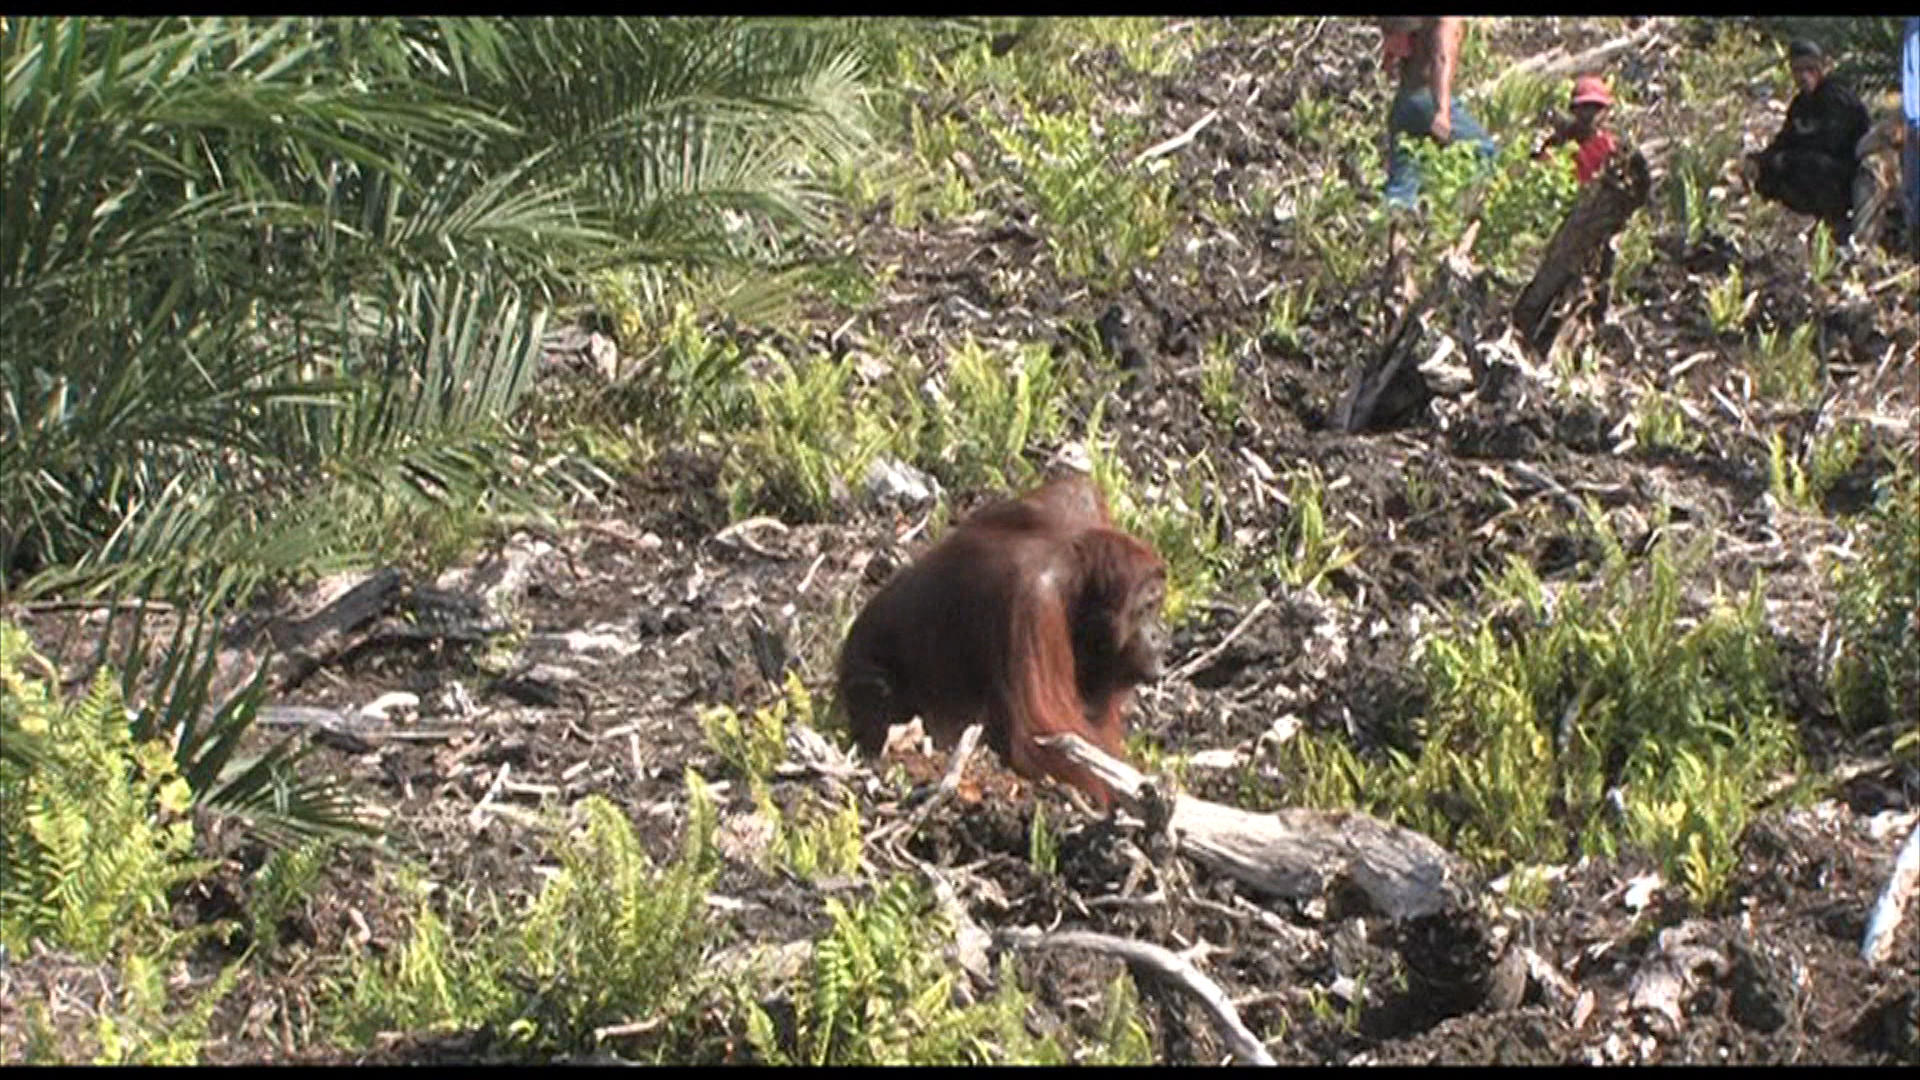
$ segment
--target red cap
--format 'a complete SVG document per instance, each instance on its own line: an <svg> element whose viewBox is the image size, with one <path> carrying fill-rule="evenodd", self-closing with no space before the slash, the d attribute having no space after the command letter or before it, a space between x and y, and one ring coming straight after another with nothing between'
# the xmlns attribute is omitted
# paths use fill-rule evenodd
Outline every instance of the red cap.
<svg viewBox="0 0 1920 1080"><path fill-rule="evenodd" d="M1605 82L1600 76L1588 75L1579 78L1575 81L1571 100L1572 105L1592 103L1610 107L1614 102Z"/></svg>

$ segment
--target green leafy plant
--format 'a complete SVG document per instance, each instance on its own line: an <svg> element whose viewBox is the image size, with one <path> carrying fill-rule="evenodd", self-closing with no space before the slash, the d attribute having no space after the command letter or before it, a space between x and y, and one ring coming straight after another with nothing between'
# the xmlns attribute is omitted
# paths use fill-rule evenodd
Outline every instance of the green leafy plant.
<svg viewBox="0 0 1920 1080"><path fill-rule="evenodd" d="M1745 289L1741 267L1735 263L1723 279L1705 291L1705 302L1710 324L1717 334L1730 334L1739 330L1751 313L1758 297L1757 291Z"/></svg>
<svg viewBox="0 0 1920 1080"><path fill-rule="evenodd" d="M730 771L746 780L750 788L757 792L765 789L776 766L785 759L787 733L790 724L812 726L812 698L790 671L785 695L745 716L728 706L712 706L701 711L699 721L709 749L727 765Z"/></svg>
<svg viewBox="0 0 1920 1080"><path fill-rule="evenodd" d="M1443 147L1430 141L1400 138L1422 171L1421 201L1430 225L1417 237L1422 250L1430 255L1457 244L1473 219L1481 222L1472 251L1475 258L1506 277L1530 271L1540 251L1561 223L1576 194L1576 182L1565 160L1534 162L1524 141L1511 141L1489 163L1483 160L1476 145L1460 141Z"/></svg>
<svg viewBox="0 0 1920 1080"><path fill-rule="evenodd" d="M1036 871L1044 875L1055 875L1058 871L1059 849L1059 838L1046 817L1043 804L1035 803L1034 814L1029 831L1029 862Z"/></svg>
<svg viewBox="0 0 1920 1080"><path fill-rule="evenodd" d="M1817 504L1817 494L1806 472L1795 455L1788 450L1785 439L1778 430L1769 436L1769 491L1783 505L1811 511Z"/></svg>
<svg viewBox="0 0 1920 1080"><path fill-rule="evenodd" d="M1346 528L1331 532L1327 529L1325 510L1325 483L1317 467L1309 464L1294 471L1289 479L1287 496L1289 513L1284 532L1267 561L1268 570L1289 586L1320 591L1328 576L1350 565L1358 558L1359 552L1345 545Z"/></svg>
<svg viewBox="0 0 1920 1080"><path fill-rule="evenodd" d="M1238 417L1241 406L1240 395L1236 385L1237 362L1232 348L1223 337L1209 344L1201 366L1200 388L1203 405L1215 422L1230 429Z"/></svg>
<svg viewBox="0 0 1920 1080"><path fill-rule="evenodd" d="M923 892L904 879L893 879L868 902L847 906L830 897L826 903L834 927L815 945L810 970L794 997L794 1025L784 1037L757 1001L744 1000L749 1040L760 1060L773 1064L796 1063L811 1065L1065 1063L1065 1055L1052 1038L1037 1039L1028 1033L1024 1019L1028 998L1019 988L1009 962L1003 962L994 996L966 1007L955 1004L956 979L966 976L941 954L953 930Z"/></svg>
<svg viewBox="0 0 1920 1080"><path fill-rule="evenodd" d="M1096 135L1091 116L1083 113L1053 114L1023 105L1019 124L988 123L988 130L1011 163L1020 186L1047 227L1045 240L1061 275L1109 288L1117 286L1134 266L1156 255L1170 228L1171 181L1164 172L1110 161L1110 144L1127 140L1110 129L1104 136Z"/></svg>
<svg viewBox="0 0 1920 1080"><path fill-rule="evenodd" d="M1609 279L1609 289L1614 296L1621 297L1638 294L1643 290L1639 287L1646 269L1652 264L1654 257L1654 229L1651 218L1644 214L1634 214L1617 236L1614 245L1615 256Z"/></svg>
<svg viewBox="0 0 1920 1080"><path fill-rule="evenodd" d="M850 485L858 482L867 466L892 437L872 411L860 408L852 392L853 367L849 361L818 356L797 365L784 357L772 357L773 372L750 385L750 427L730 434L733 444L724 472L731 513L738 519L757 509L818 521L845 498Z"/></svg>
<svg viewBox="0 0 1920 1080"><path fill-rule="evenodd" d="M1025 343L1008 352L990 349L968 335L950 350L943 387L928 416L920 461L951 487L1011 487L1016 477L1010 470L1031 444L1056 441L1065 427L1067 394L1073 386L1068 374L1043 342Z"/></svg>
<svg viewBox="0 0 1920 1080"><path fill-rule="evenodd" d="M263 865L253 874L244 906L244 920L256 956L269 957L280 945L283 923L295 910L305 905L327 864L337 850L337 845L328 838L317 838L293 848L271 852Z"/></svg>
<svg viewBox="0 0 1920 1080"><path fill-rule="evenodd" d="M773 823L774 829L768 852L773 863L804 879L810 880L829 875L850 875L860 869L863 839L858 803L849 795L837 809L823 809L808 801L804 810L782 812L767 792L755 797L759 812Z"/></svg>
<svg viewBox="0 0 1920 1080"><path fill-rule="evenodd" d="M1215 591L1221 578L1233 570L1237 554L1225 532L1217 484L1204 457L1197 457L1184 472L1183 483L1164 485L1155 499L1138 499L1124 462L1102 443L1099 433L1099 409L1094 417L1089 423L1087 440L1095 481L1108 496L1115 521L1124 529L1144 539L1161 556L1169 571L1165 613L1170 624L1179 624Z"/></svg>
<svg viewBox="0 0 1920 1080"><path fill-rule="evenodd" d="M1528 910L1538 910L1544 908L1553 895L1553 881L1542 866L1520 865L1513 868L1508 878L1507 901L1515 907Z"/></svg>
<svg viewBox="0 0 1920 1080"><path fill-rule="evenodd" d="M1813 281L1820 286L1829 282L1837 265L1837 258L1831 231L1824 220L1816 224L1809 251L1809 267Z"/></svg>
<svg viewBox="0 0 1920 1080"><path fill-rule="evenodd" d="M31 586L193 597L208 608L265 581L404 551L422 517L520 510L552 499L553 464L517 438L510 419L530 382L551 300L610 267L658 285L683 273L771 267L789 258L792 239L823 226L815 170L864 146L865 118L854 56L828 27L718 20L192 18L142 21L15 17L2 32L4 187L14 194L0 231L0 566L14 580L46 570Z"/></svg>
<svg viewBox="0 0 1920 1080"><path fill-rule="evenodd" d="M1740 150L1741 134L1717 122L1706 128L1688 131L1674 140L1673 149L1668 158L1665 182L1660 185L1656 198L1665 211L1668 220L1678 223L1686 246L1691 248L1701 243L1708 234L1724 232L1726 225L1726 200L1714 193L1721 172L1730 158Z"/></svg>
<svg viewBox="0 0 1920 1080"><path fill-rule="evenodd" d="M1892 724L1905 727L1895 732L1894 747L1910 760L1920 759L1920 727L1912 719L1920 710L1920 479L1910 466L1900 465L1879 481L1876 502L1855 526L1863 536L1859 561L1841 565L1835 573L1840 648L1829 680L1841 711L1858 728Z"/></svg>
<svg viewBox="0 0 1920 1080"><path fill-rule="evenodd" d="M232 962L208 985L187 1002L169 991L163 964L136 952L128 954L121 968L118 999L114 1007L103 1011L96 1023L95 1036L99 1045L94 1063L104 1065L197 1065L219 1005L229 996L245 966L243 961Z"/></svg>
<svg viewBox="0 0 1920 1080"><path fill-rule="evenodd" d="M1335 99L1329 96L1305 92L1296 98L1289 113L1296 137L1309 144L1318 145L1327 141L1327 135L1335 115Z"/></svg>
<svg viewBox="0 0 1920 1080"><path fill-rule="evenodd" d="M1777 327L1760 331L1748 352L1748 364L1754 374L1756 389L1771 400L1787 404L1803 405L1815 400L1822 391L1825 380L1823 365L1814 347L1815 324L1808 322L1794 328L1783 336Z"/></svg>
<svg viewBox="0 0 1920 1080"><path fill-rule="evenodd" d="M1642 393L1636 405L1636 435L1638 442L1649 450L1666 449L1690 452L1700 446L1701 436L1691 428L1689 417L1677 398L1665 391L1649 389Z"/></svg>
<svg viewBox="0 0 1920 1080"><path fill-rule="evenodd" d="M1421 638L1415 653L1431 705L1414 729L1423 739L1416 753L1393 749L1366 763L1327 736L1304 734L1282 745L1280 755L1303 798L1366 806L1395 816L1484 864L1557 863L1581 853L1611 854L1628 845L1656 857L1703 908L1718 901L1737 852L1735 843L1762 790L1798 756L1797 743L1779 705L1778 667L1758 586L1738 605L1718 600L1697 619L1680 620L1680 559L1697 564L1700 553L1678 554L1660 540L1638 574L1595 510L1589 528L1606 555L1601 578L1590 587L1568 586L1549 593L1528 565L1515 559L1491 585L1498 606L1474 627Z"/></svg>
<svg viewBox="0 0 1920 1080"><path fill-rule="evenodd" d="M192 790L166 744L157 738L135 739L112 672L101 668L84 697L62 702L52 693L59 673L34 651L20 627L0 621L0 697L6 741L31 740L35 760L28 762L12 755L0 759L0 943L17 952L39 939L94 959L107 956L132 934L149 947L165 937L169 890L204 873L210 865L193 857Z"/></svg>
<svg viewBox="0 0 1920 1080"><path fill-rule="evenodd" d="M1309 282L1304 289L1286 286L1277 286L1268 299L1265 329L1283 347L1292 350L1300 347L1300 323L1305 314L1313 309L1318 288L1316 283Z"/></svg>
<svg viewBox="0 0 1920 1080"><path fill-rule="evenodd" d="M29 1003L31 1060L63 1062L66 1053L91 1052L100 1064L196 1064L216 1009L232 990L248 956L233 961L209 984L190 994L172 989L167 975L200 941L225 937L233 925L222 920L176 931L170 917L174 890L206 873L214 863L194 857L193 791L164 739L136 737L112 670L101 667L84 694L64 701L55 693L60 672L34 651L23 629L0 620L0 839L0 947L24 955L35 943L93 959L114 959L115 973L90 1034L64 1052L40 1002Z"/></svg>
<svg viewBox="0 0 1920 1080"><path fill-rule="evenodd" d="M701 985L701 962L713 932L704 900L720 862L712 843L716 818L711 796L695 774L688 773L689 815L681 851L675 861L659 867L648 857L625 813L598 795L575 804L572 827L555 842L561 866L525 911L509 912L492 900L459 936L423 893L409 940L386 957L362 959L334 985L325 1005L332 1023L346 1037L360 1042L381 1030L486 1030L506 1043L545 1053L582 1050L595 1046L597 1028L653 1018L659 1023L660 1054L686 1049L673 1041L677 1025L692 1023L686 1006Z"/></svg>

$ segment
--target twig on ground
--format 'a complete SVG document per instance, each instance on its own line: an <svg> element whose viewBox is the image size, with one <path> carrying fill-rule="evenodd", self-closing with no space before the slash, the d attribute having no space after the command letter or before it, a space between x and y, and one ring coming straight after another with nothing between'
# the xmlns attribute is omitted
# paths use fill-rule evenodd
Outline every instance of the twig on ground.
<svg viewBox="0 0 1920 1080"><path fill-rule="evenodd" d="M166 614L176 610L173 604L163 601L135 599L106 600L52 599L23 602L17 606L28 612L53 612L75 610L91 611L100 610L136 610L146 612Z"/></svg>
<svg viewBox="0 0 1920 1080"><path fill-rule="evenodd" d="M1183 956L1156 944L1086 931L1065 931L1046 933L1029 928L1008 928L997 933L994 940L1003 947L1027 949L1044 948L1081 948L1116 956L1165 979L1197 998L1212 1018L1234 1056L1245 1063L1270 1066L1277 1064L1260 1040L1244 1024L1221 986Z"/></svg>
<svg viewBox="0 0 1920 1080"><path fill-rule="evenodd" d="M486 815L486 810L503 789L510 772L511 762L502 762L500 769L487 791L471 812L469 818L470 826L475 829L480 828Z"/></svg>
<svg viewBox="0 0 1920 1080"><path fill-rule="evenodd" d="M1180 134L1155 145L1143 151L1130 163L1136 167L1152 159L1177 151L1193 141L1201 131L1218 119L1219 109L1213 109Z"/></svg>
<svg viewBox="0 0 1920 1080"><path fill-rule="evenodd" d="M1183 680L1210 664L1230 645L1249 628L1254 621L1273 606L1272 597L1263 597L1245 617L1217 643L1205 652L1189 661L1167 677L1171 680Z"/></svg>
<svg viewBox="0 0 1920 1080"><path fill-rule="evenodd" d="M803 595L807 592L815 576L827 557L825 552L821 552L815 559L797 587L797 593Z"/></svg>
<svg viewBox="0 0 1920 1080"><path fill-rule="evenodd" d="M771 527L776 533L784 535L790 530L785 523L768 516L759 516L736 522L716 532L712 538L714 542L742 548L767 558L780 559L789 558L787 554L768 548L752 539L749 530L762 527Z"/></svg>
<svg viewBox="0 0 1920 1080"><path fill-rule="evenodd" d="M947 771L933 793L903 821L877 831L873 838L873 843L883 843L895 854L905 855L904 845L936 808L950 799L976 750L984 729L982 725L975 723L964 731L951 756ZM906 856L918 865L919 860Z"/></svg>

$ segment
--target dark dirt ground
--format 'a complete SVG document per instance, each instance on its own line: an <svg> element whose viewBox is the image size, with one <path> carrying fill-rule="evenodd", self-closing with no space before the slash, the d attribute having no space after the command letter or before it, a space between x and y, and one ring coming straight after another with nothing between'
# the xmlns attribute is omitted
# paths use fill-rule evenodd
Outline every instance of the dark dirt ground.
<svg viewBox="0 0 1920 1080"><path fill-rule="evenodd" d="M879 211L854 224L846 244L867 266L941 266L940 275L902 275L841 333L933 357L956 335L1060 341L1119 301L1151 363L1148 383L1113 397L1105 422L1141 485L1167 484L1195 454L1212 463L1237 543L1270 544L1289 511L1266 474L1309 461L1329 480L1326 508L1360 558L1332 579L1328 600L1274 586L1275 608L1193 676L1141 689L1132 725L1163 749L1251 754L1274 720L1291 712L1315 730L1346 730L1363 748L1396 742L1420 702L1405 656L1417 633L1474 600L1481 574L1516 554L1556 582L1590 575L1576 515L1536 478L1597 498L1631 551L1664 500L1677 535L1711 537L1711 559L1690 594L1766 571L1769 618L1787 656L1817 657L1832 612L1814 552L1845 537L1836 519L1778 507L1767 493L1766 433L1808 431L1823 418L1744 394L1743 351L1706 325L1701 298L1716 262L1737 261L1760 296L1755 315L1795 322L1813 313L1800 220L1774 214L1767 229L1743 228L1753 202L1732 188L1734 232L1688 248L1667 220L1645 282L1614 303L1600 361L1577 395L1537 393L1495 406L1450 400L1398 431L1353 436L1328 430L1327 415L1389 320L1386 276L1313 310L1298 349L1268 341L1242 362L1243 414L1229 435L1204 414L1199 387L1199 343L1261 326L1265 283L1304 280L1314 251L1274 221L1205 219L1195 192L1232 204L1250 187L1319 172L1313 147L1293 138L1288 108L1300 94L1335 95L1383 116L1385 89L1358 21L1229 39L1169 75L1117 74L1111 88L1155 111L1154 132L1179 133L1211 107L1222 113L1180 156L1175 235L1122 296L1098 298L1055 281L1017 206L996 207L985 224L898 229ZM1522 910L1487 889L1482 912L1441 925L1408 925L1249 895L1199 869L1162 903L1127 903L1114 895L1128 869L1108 829L978 757L957 801L926 822L909 847L916 858L965 871L962 900L980 925L1093 928L1191 951L1283 1063L1920 1062L1920 938L1910 917L1888 965L1870 970L1858 956L1866 914L1920 805L1920 776L1864 766L1859 735L1838 729L1809 658L1791 672L1809 770L1854 778L1811 806L1769 808L1748 832L1730 901L1714 913L1691 912L1676 884L1647 885L1645 862L1587 859L1566 867L1543 904ZM699 733L698 708L771 701L783 658L822 691L840 629L889 568L923 546L896 540L908 522L865 507L832 524L754 527L725 536L712 456L692 447L664 455L563 533L508 542L532 558L511 610L524 628L505 664L457 648L375 651L319 671L283 701L352 711L393 689L419 694L423 715L399 724L419 737L323 746L316 759L385 811L389 847L450 890L532 894L547 850L525 816L598 792L626 808L655 856L671 856L685 815L684 767L722 776ZM206 1056L212 1062L486 1059L484 1044L406 1036L368 1052L340 1052L315 1042L312 1002L325 955L404 942L409 914L369 853L334 865L273 968L248 974L220 1012ZM1851 333L1833 335L1829 413L1875 417L1888 446L1915 449L1920 303L1909 282L1840 304ZM737 857L717 885L735 941L775 944L821 933L826 892L767 873ZM1052 951L1021 956L1020 970L1048 1018L1084 1023L1121 961ZM1702 444L1692 455L1619 448L1639 382L1666 386L1688 403ZM17 1032L15 1008L58 984L79 1010L100 991L82 967L43 955L15 958L0 979L0 1028ZM1173 1060L1217 1061L1224 1052L1198 1008L1145 1006L1158 1054ZM261 853L213 835L203 842L226 866L189 904L202 917L233 910ZM1501 20L1487 30L1511 56L1557 41L1575 50L1606 36L1573 20ZM1176 634L1170 671L1212 647L1246 615L1252 600L1221 596ZM1026 859L1036 801L1063 833L1059 876L1037 874ZM1676 1012L1633 1001L1636 978L1663 964L1681 973ZM855 780L867 826L898 816L899 786ZM1241 771L1191 768L1194 794L1234 802ZM1641 94L1671 67L1678 28L1640 58ZM1621 122L1642 141L1659 137L1672 109L1665 101ZM743 828L752 806L738 784L722 791L723 829ZM83 617L45 614L27 621L50 648ZM937 781L946 757L904 754L914 780ZM1422 475L1438 498L1419 512L1406 504L1407 474ZM1758 144L1779 115L1755 108L1748 143ZM804 775L775 785L783 800L822 783ZM1501 957L1532 957L1540 970L1514 979ZM442 705L452 685L466 688L474 712ZM1493 282L1492 301L1504 310L1520 283ZM1284 778L1267 772L1268 799L1285 801ZM993 493L955 492L958 509Z"/></svg>

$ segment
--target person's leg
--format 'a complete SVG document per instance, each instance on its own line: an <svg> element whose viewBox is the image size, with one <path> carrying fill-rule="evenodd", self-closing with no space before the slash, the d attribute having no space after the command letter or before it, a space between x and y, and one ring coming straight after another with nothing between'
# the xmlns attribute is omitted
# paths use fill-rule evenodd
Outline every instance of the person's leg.
<svg viewBox="0 0 1920 1080"><path fill-rule="evenodd" d="M1828 155L1799 151L1787 151L1776 155L1773 162L1771 187L1774 197L1789 209L1799 213L1820 217L1846 216L1851 210L1852 179L1851 163Z"/></svg>
<svg viewBox="0 0 1920 1080"><path fill-rule="evenodd" d="M1883 206L1889 193L1882 191L1875 161L1863 159L1856 169L1851 190L1851 222L1855 227L1854 232L1863 244L1871 241L1878 228Z"/></svg>
<svg viewBox="0 0 1920 1080"><path fill-rule="evenodd" d="M1902 150L1903 210L1903 221L1910 254L1920 259L1920 122L1909 121Z"/></svg>
<svg viewBox="0 0 1920 1080"><path fill-rule="evenodd" d="M1466 142L1476 144L1480 155L1483 159L1492 158L1497 154L1497 145L1492 138L1462 106L1457 96L1451 103L1450 112L1452 137L1455 142Z"/></svg>
<svg viewBox="0 0 1920 1080"><path fill-rule="evenodd" d="M1419 168L1412 156L1400 144L1402 135L1413 138L1429 136L1435 111L1434 101L1430 90L1397 93L1390 109L1388 129L1388 179L1383 194L1387 205L1411 209L1416 203L1421 181Z"/></svg>

